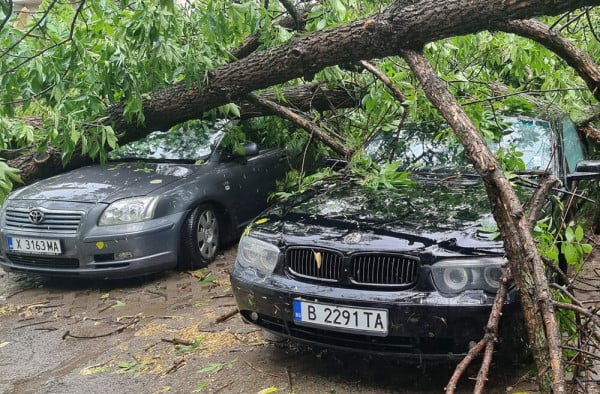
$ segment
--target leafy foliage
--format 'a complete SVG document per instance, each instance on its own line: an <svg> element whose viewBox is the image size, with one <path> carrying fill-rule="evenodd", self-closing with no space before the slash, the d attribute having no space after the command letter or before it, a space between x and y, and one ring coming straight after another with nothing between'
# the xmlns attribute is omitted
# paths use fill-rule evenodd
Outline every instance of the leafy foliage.
<svg viewBox="0 0 600 394"><path fill-rule="evenodd" d="M5 161L0 159L0 204L3 200L2 197L8 194L11 190L15 182L16 183L20 183L22 182L19 175L18 176L19 171L15 169L8 166Z"/></svg>
<svg viewBox="0 0 600 394"><path fill-rule="evenodd" d="M74 6L43 0L38 13L14 13L0 31L0 85L0 149L13 149L24 146L34 146L42 150L49 144L60 147L66 163L75 151L104 160L108 151L117 147L118 139L111 127L101 123L106 107L121 102L128 120L143 123L142 99L148 93L177 82L203 82L213 69L232 60L230 52L252 33L259 32L261 49L284 43L298 36L336 26L379 11L391 1L328 0L306 6L307 16L306 32L297 32L283 28L278 21L286 13L279 2L244 1L234 2L220 0L186 1L179 5L170 0L155 2L144 0L121 1L91 0ZM484 32L478 34L455 37L428 44L426 50L438 73L467 108L470 116L485 134L500 111L530 113L536 109L521 93L534 94L546 102L556 104L575 114L586 114L592 99L579 78L550 51L530 40L504 33ZM408 68L400 58L391 57L379 60L377 67L401 89L407 99L399 103L383 84L371 74L353 66L334 66L317 73L314 80L329 85L357 85L368 91L361 99L361 107L330 114L313 114L316 123L326 130L335 130L344 144L358 150L375 129L394 129L406 113L411 119L439 120L439 116L420 90ZM267 138L279 140L278 144L294 147L300 172L312 172L321 152L312 148L307 152L308 138L296 128L282 125L281 120L271 119L263 122L272 131ZM562 32L594 57L600 57L600 44L592 38L591 26L599 18L596 10L591 10L589 17L568 19ZM239 116L239 109L231 104L218 109L219 116ZM503 94L494 90L500 82L509 90ZM512 153L508 159L509 167L519 166ZM6 17L7 7L0 10L0 18ZM287 84L304 83L298 79Z"/></svg>

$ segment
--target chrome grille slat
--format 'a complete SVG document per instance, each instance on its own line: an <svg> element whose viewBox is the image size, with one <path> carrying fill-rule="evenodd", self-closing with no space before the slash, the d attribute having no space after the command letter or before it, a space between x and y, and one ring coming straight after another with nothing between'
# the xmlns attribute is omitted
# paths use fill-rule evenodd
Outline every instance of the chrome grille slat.
<svg viewBox="0 0 600 394"><path fill-rule="evenodd" d="M336 252L320 249L298 248L288 250L287 257L288 267L292 273L301 276L330 282L339 280L341 273L343 259L342 255ZM315 255L318 252L321 256L321 265L319 268Z"/></svg>
<svg viewBox="0 0 600 394"><path fill-rule="evenodd" d="M344 256L342 252L336 250L318 249L307 247L293 247L288 249L286 256L286 264L289 271L296 276L313 280L329 282L337 282L344 285L393 287L394 286L410 286L416 282L420 266L418 258L409 255L389 253L359 253L348 256ZM321 254L321 267L319 268L315 256L316 252Z"/></svg>
<svg viewBox="0 0 600 394"><path fill-rule="evenodd" d="M14 229L47 232L54 231L64 233L76 233L84 213L80 211L65 211L41 210L44 214L44 221L39 224L34 224L29 219L29 209L15 209L7 208L5 215L5 227Z"/></svg>
<svg viewBox="0 0 600 394"><path fill-rule="evenodd" d="M351 272L352 280L356 283L368 285L408 285L415 282L419 271L418 259L412 256L389 254L360 254L352 257L351 264Z"/></svg>

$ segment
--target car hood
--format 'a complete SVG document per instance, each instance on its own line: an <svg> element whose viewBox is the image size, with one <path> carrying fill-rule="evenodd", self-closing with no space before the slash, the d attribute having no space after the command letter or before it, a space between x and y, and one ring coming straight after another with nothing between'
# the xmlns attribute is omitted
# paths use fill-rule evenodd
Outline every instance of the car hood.
<svg viewBox="0 0 600 394"><path fill-rule="evenodd" d="M263 219L259 218L257 230L273 234L282 234L284 242L290 244L316 245L350 251L356 250L359 244L361 250L411 251L421 249L441 251L458 251L462 253L503 253L502 245L484 188L479 179L452 181L451 183L432 179L399 190L372 192L358 185L337 186L308 193L293 201L284 202L271 210Z"/></svg>
<svg viewBox="0 0 600 394"><path fill-rule="evenodd" d="M117 199L148 194L192 173L195 166L167 163L129 162L120 162L103 165L97 165L84 167L40 181L20 189L11 195L10 199L33 200L54 200L90 203L103 202L109 203Z"/></svg>

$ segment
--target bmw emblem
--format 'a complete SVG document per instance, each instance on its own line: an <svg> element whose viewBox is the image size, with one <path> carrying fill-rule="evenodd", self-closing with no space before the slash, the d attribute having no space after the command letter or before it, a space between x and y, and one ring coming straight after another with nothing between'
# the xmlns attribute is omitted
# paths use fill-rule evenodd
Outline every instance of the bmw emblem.
<svg viewBox="0 0 600 394"><path fill-rule="evenodd" d="M37 209L32 209L31 211L30 209L28 216L31 223L36 224L41 224L44 220L45 215L44 214L41 210Z"/></svg>

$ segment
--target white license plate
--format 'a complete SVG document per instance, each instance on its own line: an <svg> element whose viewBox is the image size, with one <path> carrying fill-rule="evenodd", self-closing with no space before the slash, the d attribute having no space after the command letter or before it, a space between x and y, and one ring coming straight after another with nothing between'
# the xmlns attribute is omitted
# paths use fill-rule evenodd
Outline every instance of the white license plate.
<svg viewBox="0 0 600 394"><path fill-rule="evenodd" d="M341 331L367 333L379 336L386 336L388 332L388 311L384 309L367 308L357 307L351 307L322 303L304 301L297 298L294 302L294 320L297 324L301 324L332 328Z"/></svg>
<svg viewBox="0 0 600 394"><path fill-rule="evenodd" d="M57 255L62 252L61 248L60 241L55 239L27 238L19 237L8 237L8 248L10 251L14 251L26 253L48 255Z"/></svg>

